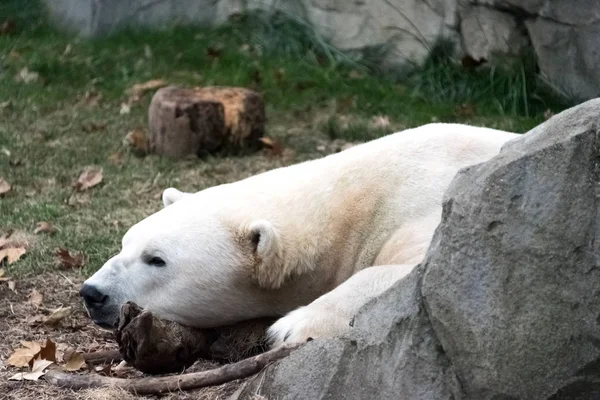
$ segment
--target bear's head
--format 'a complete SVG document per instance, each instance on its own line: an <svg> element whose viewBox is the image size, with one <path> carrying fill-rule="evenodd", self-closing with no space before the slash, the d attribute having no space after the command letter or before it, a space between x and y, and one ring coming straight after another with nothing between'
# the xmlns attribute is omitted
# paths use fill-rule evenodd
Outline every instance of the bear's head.
<svg viewBox="0 0 600 400"><path fill-rule="evenodd" d="M123 238L121 251L105 263L95 274L85 281L80 291L90 316L98 325L108 328L113 327L123 303L131 301L151 310L158 317L201 328L227 325L241 320L263 316L269 306L268 289L278 289L283 283L283 276L278 275L283 255L280 237L274 226L266 220L237 221L220 212L219 201L205 201L207 195L184 193L170 187L163 194L164 208L131 227Z"/></svg>

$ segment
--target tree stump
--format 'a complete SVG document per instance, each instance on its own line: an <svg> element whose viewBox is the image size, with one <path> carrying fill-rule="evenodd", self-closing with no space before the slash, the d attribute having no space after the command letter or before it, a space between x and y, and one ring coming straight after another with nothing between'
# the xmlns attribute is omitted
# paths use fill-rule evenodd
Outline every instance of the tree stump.
<svg viewBox="0 0 600 400"><path fill-rule="evenodd" d="M171 86L158 90L153 97L149 110L149 152L176 158L181 158L191 155L200 155L213 152L225 148L232 150L249 149L257 149L261 146L258 139L264 135L265 115L264 104L260 95L248 89L228 87L208 87L186 88Z"/></svg>

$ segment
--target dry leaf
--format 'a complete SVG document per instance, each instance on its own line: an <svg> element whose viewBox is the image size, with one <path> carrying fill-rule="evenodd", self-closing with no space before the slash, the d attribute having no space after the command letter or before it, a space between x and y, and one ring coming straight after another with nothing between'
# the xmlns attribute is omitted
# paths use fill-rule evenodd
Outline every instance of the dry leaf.
<svg viewBox="0 0 600 400"><path fill-rule="evenodd" d="M27 323L31 326L37 326L45 321L48 318L44 315L42 314L38 314L33 316L28 316L26 319Z"/></svg>
<svg viewBox="0 0 600 400"><path fill-rule="evenodd" d="M8 379L11 380L26 380L37 381L41 376L45 374L45 369L49 367L54 362L47 360L40 358L42 357L38 357L34 360L32 368L30 372L26 372L18 373Z"/></svg>
<svg viewBox="0 0 600 400"><path fill-rule="evenodd" d="M11 19L9 18L4 20L0 26L0 35L11 35L15 33L16 31L16 23Z"/></svg>
<svg viewBox="0 0 600 400"><path fill-rule="evenodd" d="M16 80L19 81L23 82L27 84L32 83L34 83L38 81L40 77L38 72L33 71L29 71L28 67L24 67L17 75Z"/></svg>
<svg viewBox="0 0 600 400"><path fill-rule="evenodd" d="M28 302L38 307L42 305L43 301L43 295L35 289L33 289L29 295L28 298Z"/></svg>
<svg viewBox="0 0 600 400"><path fill-rule="evenodd" d="M47 317L47 318L44 322L45 325L49 325L53 326L59 324L60 322L71 314L71 307L60 307L52 311L51 315Z"/></svg>
<svg viewBox="0 0 600 400"><path fill-rule="evenodd" d="M474 117L477 111L476 105L472 103L463 103L459 105L458 105L455 110L455 114L460 117L464 117L469 118Z"/></svg>
<svg viewBox="0 0 600 400"><path fill-rule="evenodd" d="M77 181L74 185L77 191L84 191L97 185L102 181L103 177L103 172L102 168L87 167L84 171L79 177Z"/></svg>
<svg viewBox="0 0 600 400"><path fill-rule="evenodd" d="M269 151L269 152L271 156L281 156L283 153L283 148L281 144L277 141L271 138L267 137L263 137L258 140L271 151Z"/></svg>
<svg viewBox="0 0 600 400"><path fill-rule="evenodd" d="M21 344L26 347L22 348L16 349L6 362L7 365L18 367L24 367L28 366L33 359L38 356L41 350L41 346L36 342L32 342L22 341Z"/></svg>
<svg viewBox="0 0 600 400"><path fill-rule="evenodd" d="M106 376L111 376L111 369L112 365L110 364L108 364L104 366L98 366L94 368L95 372L101 375Z"/></svg>
<svg viewBox="0 0 600 400"><path fill-rule="evenodd" d="M147 137L143 129L137 128L127 134L124 140L124 144L128 147L132 149L135 153L139 155L143 155L147 153L148 148L148 144Z"/></svg>
<svg viewBox="0 0 600 400"><path fill-rule="evenodd" d="M79 254L73 255L68 251L70 250L63 248L59 248L55 254L58 258L59 263L66 269L80 268L85 265L85 259L83 254Z"/></svg>
<svg viewBox="0 0 600 400"><path fill-rule="evenodd" d="M119 165L123 164L124 154L121 152L117 152L112 154L108 157L108 160L111 165Z"/></svg>
<svg viewBox="0 0 600 400"><path fill-rule="evenodd" d="M121 105L120 111L120 115L123 115L128 114L131 112L131 108L129 104L123 103Z"/></svg>
<svg viewBox="0 0 600 400"><path fill-rule="evenodd" d="M71 371L71 372L79 370L85 367L86 365L85 359L81 353L74 351L69 354L67 358L65 358L66 363L65 368L67 371ZM65 353L66 357L67 353Z"/></svg>
<svg viewBox="0 0 600 400"><path fill-rule="evenodd" d="M8 281L8 286L9 290L10 290L16 293L16 282L11 280Z"/></svg>
<svg viewBox="0 0 600 400"><path fill-rule="evenodd" d="M149 59L151 59L153 57L153 53L151 48L147 43L144 47L144 56Z"/></svg>
<svg viewBox="0 0 600 400"><path fill-rule="evenodd" d="M132 86L129 90L129 104L139 101L144 94L148 91L158 89L167 85L166 81L159 79L154 79L156 80L151 80L141 84L136 84Z"/></svg>
<svg viewBox="0 0 600 400"><path fill-rule="evenodd" d="M21 247L9 247L0 249L0 265L5 258L8 264L12 264L21 258L26 252L25 248Z"/></svg>
<svg viewBox="0 0 600 400"><path fill-rule="evenodd" d="M363 79L364 77L363 73L357 70L352 70L348 75L349 78L352 79Z"/></svg>
<svg viewBox="0 0 600 400"><path fill-rule="evenodd" d="M96 122L90 122L82 126L82 130L87 133L89 133L104 130L106 129L107 125L106 123Z"/></svg>
<svg viewBox="0 0 600 400"><path fill-rule="evenodd" d="M13 229L9 229L1 236L0 237L0 249L4 248L9 243L9 239L12 235L14 232L14 230Z"/></svg>
<svg viewBox="0 0 600 400"><path fill-rule="evenodd" d="M34 230L34 234L45 233L51 234L55 232L57 230L56 229L53 225L48 222L44 221L39 221L41 222L38 222L36 227Z"/></svg>
<svg viewBox="0 0 600 400"><path fill-rule="evenodd" d="M0 196L1 196L7 193L11 190L12 187L11 186L7 181L0 177Z"/></svg>
<svg viewBox="0 0 600 400"><path fill-rule="evenodd" d="M389 127L390 123L389 118L386 116L374 116L369 123L371 129L383 129Z"/></svg>
<svg viewBox="0 0 600 400"><path fill-rule="evenodd" d="M47 360L54 362L56 362L56 344L48 338L47 337L45 345L41 347L40 356L42 359Z"/></svg>

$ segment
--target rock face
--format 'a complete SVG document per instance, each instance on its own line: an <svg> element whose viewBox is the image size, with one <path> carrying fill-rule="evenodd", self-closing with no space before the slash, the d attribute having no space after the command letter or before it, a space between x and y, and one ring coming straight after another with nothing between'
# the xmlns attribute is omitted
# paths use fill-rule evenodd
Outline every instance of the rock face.
<svg viewBox="0 0 600 400"><path fill-rule="evenodd" d="M353 331L348 338L313 341L287 358L269 367L236 394L237 399L247 399L256 393L272 398L287 399L466 399L470 400L547 399L600 399L600 221L599 217L600 159L600 100L594 100L559 114L522 137L506 144L499 156L485 163L462 170L455 178L445 197L442 219L424 261L409 276L363 308L355 320Z"/></svg>
<svg viewBox="0 0 600 400"><path fill-rule="evenodd" d="M457 55L466 54L477 60L504 61L507 56L518 56L525 52L535 51L542 71L557 88L574 99L586 100L600 95L600 53L596 50L600 44L600 2L593 0L372 0L368 1L314 0L282 1L269 0L44 0L57 23L86 37L105 34L125 25L142 25L160 27L173 24L196 24L211 26L223 23L233 14L252 9L282 9L312 24L318 33L340 49L359 52L374 48L383 50L384 58L381 65L385 68L419 64L427 57L432 47L442 39L455 46Z"/></svg>

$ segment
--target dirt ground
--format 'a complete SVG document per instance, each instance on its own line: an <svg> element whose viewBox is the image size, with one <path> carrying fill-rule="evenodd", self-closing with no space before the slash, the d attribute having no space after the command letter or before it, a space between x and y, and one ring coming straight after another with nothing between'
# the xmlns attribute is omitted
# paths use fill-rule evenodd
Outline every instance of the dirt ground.
<svg viewBox="0 0 600 400"><path fill-rule="evenodd" d="M94 325L88 317L78 294L78 287L85 279L80 273L55 271L16 281L14 290L9 289L8 281L0 283L0 359L7 360L16 348L23 347L20 341L35 341L42 343L48 338L57 344L57 363L63 366L62 358L64 351L69 347L81 353L104 350L118 349L112 333ZM79 399L92 400L157 398L134 396L119 389L99 389L75 391L56 387L44 381L43 377L36 381L8 381L9 377L22 370L3 364L0 368L0 399L40 399ZM227 399L239 386L241 381L235 381L219 386L193 391L176 393L160 396L164 399ZM37 316L48 314L48 310L55 309L59 307L72 307L72 312L54 328L35 321ZM199 371L216 367L219 364L206 361L199 361L187 371ZM35 290L43 296L42 306L38 306L32 303L29 296ZM142 377L142 373L135 371L127 371L123 377ZM98 373L84 369L77 373L83 374ZM113 363L112 370L119 364Z"/></svg>

